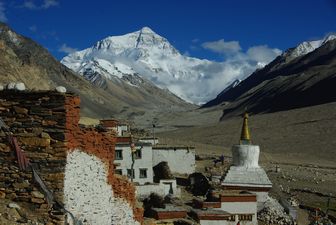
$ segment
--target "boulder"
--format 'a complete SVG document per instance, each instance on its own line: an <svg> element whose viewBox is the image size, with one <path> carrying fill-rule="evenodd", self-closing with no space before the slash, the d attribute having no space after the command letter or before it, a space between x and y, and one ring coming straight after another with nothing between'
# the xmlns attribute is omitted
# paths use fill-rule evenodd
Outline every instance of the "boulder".
<svg viewBox="0 0 336 225"><path fill-rule="evenodd" d="M14 90L15 88L15 84L17 83L13 82L11 82L6 85L6 89L10 90Z"/></svg>
<svg viewBox="0 0 336 225"><path fill-rule="evenodd" d="M61 93L66 93L67 90L66 89L64 86L58 86L54 89L58 92Z"/></svg>
<svg viewBox="0 0 336 225"><path fill-rule="evenodd" d="M15 84L15 88L13 89L20 91L25 91L26 89L25 84L21 82Z"/></svg>
<svg viewBox="0 0 336 225"><path fill-rule="evenodd" d="M163 179L174 179L174 176L172 174L167 162L163 161L153 167L154 176L154 180L157 182L158 182Z"/></svg>

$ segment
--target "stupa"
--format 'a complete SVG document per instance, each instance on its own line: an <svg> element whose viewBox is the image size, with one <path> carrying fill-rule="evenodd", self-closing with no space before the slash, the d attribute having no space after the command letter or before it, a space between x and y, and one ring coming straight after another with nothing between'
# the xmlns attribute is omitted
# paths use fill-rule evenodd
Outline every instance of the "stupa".
<svg viewBox="0 0 336 225"><path fill-rule="evenodd" d="M248 191L256 194L258 203L265 202L267 199L268 193L272 186L272 184L264 170L264 169L259 166L259 159L260 149L258 145L253 145L251 142L250 134L248 126L248 114L249 113L245 112L240 141L239 145L233 145L232 150L233 163L226 175L222 183L223 189L230 190L237 190Z"/></svg>

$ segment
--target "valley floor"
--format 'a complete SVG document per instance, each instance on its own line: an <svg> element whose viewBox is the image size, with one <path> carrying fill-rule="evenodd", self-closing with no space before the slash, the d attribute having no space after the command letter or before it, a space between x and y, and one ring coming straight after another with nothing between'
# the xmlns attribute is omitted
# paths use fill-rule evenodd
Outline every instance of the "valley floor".
<svg viewBox="0 0 336 225"><path fill-rule="evenodd" d="M327 104L281 112L267 114L251 115L249 119L249 123L253 143L261 147L260 163L267 171L270 178L274 185L271 194L277 198L284 197L297 199L302 206L313 207L318 207L325 211L329 194L331 197L329 214L336 216L336 191L335 187L336 183L336 139L333 137L336 132L336 102ZM238 143L242 124L242 118L231 118L221 122L216 122L216 118L208 118L212 116L218 115L220 111L203 111L203 115L199 115L201 119L197 121L198 125L192 126L189 124L191 118L185 120L181 117L176 120L179 126L175 126L175 130L163 131L157 134L163 143L178 143L184 145L191 145L195 146L199 155L205 155L208 157L217 157L222 154L231 157L231 146ZM198 162L198 170L202 170L206 166L211 166L211 160L209 165L204 165L204 162ZM277 173L275 171L275 165L279 166L281 171ZM207 122L200 125L200 121ZM175 122L171 120L173 127ZM197 118L195 115L193 119Z"/></svg>

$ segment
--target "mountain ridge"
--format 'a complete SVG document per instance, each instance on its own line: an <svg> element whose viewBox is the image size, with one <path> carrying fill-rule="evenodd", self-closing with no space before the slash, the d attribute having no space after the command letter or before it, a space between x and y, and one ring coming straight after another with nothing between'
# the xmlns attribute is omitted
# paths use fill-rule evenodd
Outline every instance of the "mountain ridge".
<svg viewBox="0 0 336 225"><path fill-rule="evenodd" d="M138 118L142 121L147 121L147 117L152 118L164 111L170 110L174 111L185 110L195 107L185 102L181 99L165 90L160 89L153 85L148 81L136 76L132 79L126 76L124 79L134 85L126 85L123 83L118 84L108 81L104 83L105 88L97 88L96 84L91 83L59 62L44 48L32 40L16 33L10 27L3 23L0 23L0 82L4 84L11 82L24 82L29 89L44 90L48 90L53 89L57 86L65 86L69 92L73 92L81 97L82 114L86 116L100 118L120 117L123 119L133 119ZM143 88L135 87L141 83Z"/></svg>
<svg viewBox="0 0 336 225"><path fill-rule="evenodd" d="M253 113L258 113L279 111L336 101L336 97L327 93L332 93L332 85L336 84L336 80L334 71L336 64L336 36L331 38L326 38L327 41L320 41L321 45L306 53L293 58L291 55L296 48L289 49L262 69L256 71L238 85L204 105L203 107L211 107L216 105L225 104L222 119L242 113L246 108Z"/></svg>

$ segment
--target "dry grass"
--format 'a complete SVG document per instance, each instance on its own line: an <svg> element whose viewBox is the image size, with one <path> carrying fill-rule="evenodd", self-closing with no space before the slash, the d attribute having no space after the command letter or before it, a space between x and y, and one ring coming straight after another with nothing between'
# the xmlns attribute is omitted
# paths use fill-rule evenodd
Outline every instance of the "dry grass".
<svg viewBox="0 0 336 225"><path fill-rule="evenodd" d="M250 116L249 123L251 131L252 141L261 147L261 161L275 161L283 163L306 164L314 164L326 166L335 166L336 155L335 152L336 140L334 136L336 132L336 102L327 104L281 112L266 114L254 115ZM199 146L198 153L215 152L219 154L224 150L226 151L239 141L242 119L235 117L224 121L210 124L205 124L197 126L180 128L175 130L158 133L158 137L175 142L186 143L184 144Z"/></svg>
<svg viewBox="0 0 336 225"><path fill-rule="evenodd" d="M81 117L79 123L85 125L98 125L99 123L99 119L92 118L88 117Z"/></svg>

